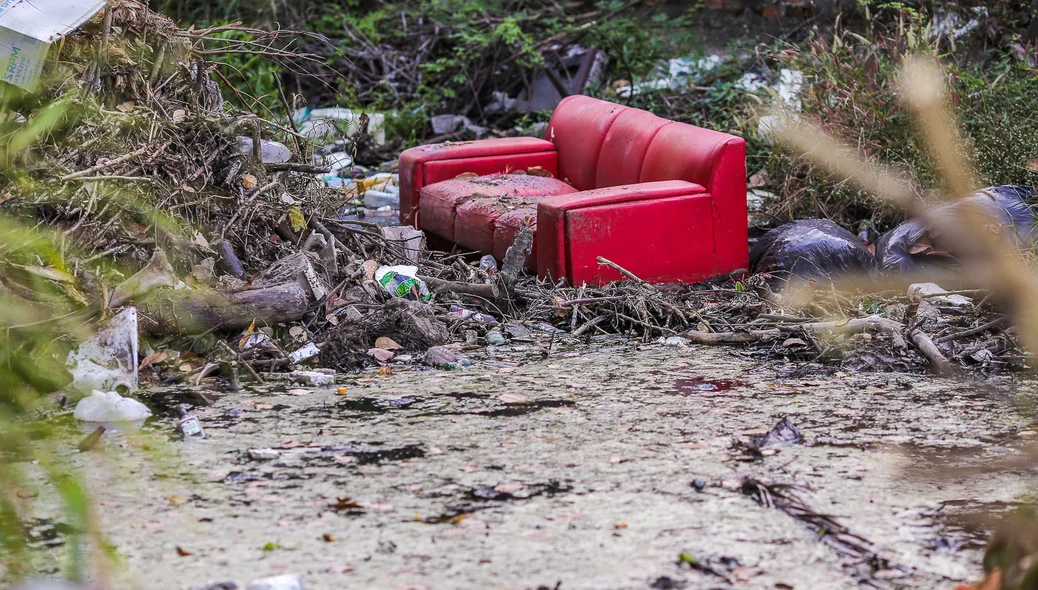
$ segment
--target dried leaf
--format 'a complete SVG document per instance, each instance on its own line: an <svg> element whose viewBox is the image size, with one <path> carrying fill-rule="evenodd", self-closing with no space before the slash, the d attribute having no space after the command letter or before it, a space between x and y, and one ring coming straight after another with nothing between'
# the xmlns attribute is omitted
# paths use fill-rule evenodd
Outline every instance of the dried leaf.
<svg viewBox="0 0 1038 590"><path fill-rule="evenodd" d="M185 110L181 109L178 109L173 112L172 116L172 120L175 124L183 122L187 118L187 114Z"/></svg>
<svg viewBox="0 0 1038 590"><path fill-rule="evenodd" d="M360 504L354 501L348 496L338 497L337 501L329 506L330 510L341 511L356 511L364 509Z"/></svg>
<svg viewBox="0 0 1038 590"><path fill-rule="evenodd" d="M183 557L192 555L192 552L186 550L179 546L176 546L176 551L179 556Z"/></svg>
<svg viewBox="0 0 1038 590"><path fill-rule="evenodd" d="M301 209L297 206L291 206L288 211L289 220L293 231L300 232L307 227L307 223Z"/></svg>
<svg viewBox="0 0 1038 590"><path fill-rule="evenodd" d="M127 101L115 107L120 111L124 113L128 113L134 110L135 104L133 101Z"/></svg>
<svg viewBox="0 0 1038 590"><path fill-rule="evenodd" d="M549 171L540 166L535 166L527 168L527 174L533 176L550 178L554 178L554 175Z"/></svg>
<svg viewBox="0 0 1038 590"><path fill-rule="evenodd" d="M239 350L243 350L249 341L250 336L252 335L255 330L256 323L254 319L248 328L239 342Z"/></svg>
<svg viewBox="0 0 1038 590"><path fill-rule="evenodd" d="M365 275L366 280L370 281L374 280L375 273L379 267L379 263L373 260L368 260L363 263L362 268L364 269Z"/></svg>
<svg viewBox="0 0 1038 590"><path fill-rule="evenodd" d="M393 358L394 354L392 351L387 350L380 348L372 348L367 351L367 355L371 356L380 362L386 362Z"/></svg>
<svg viewBox="0 0 1038 590"><path fill-rule="evenodd" d="M258 182L256 177L250 174L245 174L241 176L242 187L247 190L253 189L257 186Z"/></svg>
<svg viewBox="0 0 1038 590"><path fill-rule="evenodd" d="M375 347L389 351L400 350L404 347L392 339L383 335L382 337L376 338Z"/></svg>
<svg viewBox="0 0 1038 590"><path fill-rule="evenodd" d="M164 351L159 351L146 356L139 365L138 370L142 370L150 366L161 363L167 360L169 355Z"/></svg>
<svg viewBox="0 0 1038 590"><path fill-rule="evenodd" d="M465 172L456 176L455 179L467 179L478 178L478 174L471 172Z"/></svg>

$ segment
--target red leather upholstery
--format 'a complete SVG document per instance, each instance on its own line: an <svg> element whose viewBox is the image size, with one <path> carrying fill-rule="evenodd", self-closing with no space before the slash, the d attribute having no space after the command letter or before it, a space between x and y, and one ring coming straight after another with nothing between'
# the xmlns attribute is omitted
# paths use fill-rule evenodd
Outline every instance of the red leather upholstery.
<svg viewBox="0 0 1038 590"><path fill-rule="evenodd" d="M646 160L646 153L657 133L671 122L641 110L629 109L618 116L611 127L604 140L601 153L598 159L595 187L608 187L640 183L640 174Z"/></svg>
<svg viewBox="0 0 1038 590"><path fill-rule="evenodd" d="M516 174L495 174L474 178L456 178L435 183L420 190L419 210L423 229L464 247L489 253L493 253L494 221L502 214L513 208L532 204L530 199L576 192L574 188L555 178Z"/></svg>
<svg viewBox="0 0 1038 590"><path fill-rule="evenodd" d="M598 266L596 258L603 255L648 281L694 281L748 267L746 200L745 143L741 138L660 118L650 113L583 96L565 98L554 111L544 140L529 138L492 140L416 148L401 154L401 220L468 248L492 253L500 260L523 224L536 228L535 253L528 262L544 277L565 278L572 284L598 283L621 278L617 272ZM501 189L521 176L493 177L496 188L488 192L475 181L452 180L462 172L491 174L538 166L558 175L549 187L522 188L521 181L507 190Z"/></svg>
<svg viewBox="0 0 1038 590"><path fill-rule="evenodd" d="M489 139L475 142L447 143L415 147L400 153L399 168L401 194L400 209L401 224L418 226L419 192L422 187L441 181L451 179L465 172L472 172L481 175L526 170L532 167L542 167L557 176L557 155L553 144L547 141L529 137Z"/></svg>
<svg viewBox="0 0 1038 590"><path fill-rule="evenodd" d="M704 185L713 198L716 274L724 274L740 269L748 269L748 230L746 197L747 187L745 162L746 154L745 141L741 138L719 132L683 124L676 123L662 127L650 144L640 176L640 183L671 179L681 179Z"/></svg>
<svg viewBox="0 0 1038 590"><path fill-rule="evenodd" d="M607 133L618 116L630 108L584 96L572 96L563 100L555 110L546 131L546 139L553 143L559 153L558 176L580 190L587 190L596 188L598 161Z"/></svg>
<svg viewBox="0 0 1038 590"><path fill-rule="evenodd" d="M618 272L598 266L597 257L602 256L630 270L646 281L664 282L701 280L713 276L714 270L711 207L711 197L701 185L680 181L665 181L593 190L543 199L539 202L536 239L538 252L537 265L540 277L556 280L564 277L573 285L584 283L599 284L622 278Z"/></svg>

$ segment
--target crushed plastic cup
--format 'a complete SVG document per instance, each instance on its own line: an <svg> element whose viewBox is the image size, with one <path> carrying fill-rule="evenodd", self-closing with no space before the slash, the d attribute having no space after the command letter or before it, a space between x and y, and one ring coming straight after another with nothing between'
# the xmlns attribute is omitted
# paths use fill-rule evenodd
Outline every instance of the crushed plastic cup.
<svg viewBox="0 0 1038 590"><path fill-rule="evenodd" d="M124 398L114 391L104 392L94 390L91 395L79 401L73 414L76 419L87 422L134 422L143 420L151 416L152 412L142 403L131 398Z"/></svg>
<svg viewBox="0 0 1038 590"><path fill-rule="evenodd" d="M426 302L431 299L431 295L425 283L417 277L418 267L402 265L400 266L383 266L378 268L375 273L375 279L391 296Z"/></svg>

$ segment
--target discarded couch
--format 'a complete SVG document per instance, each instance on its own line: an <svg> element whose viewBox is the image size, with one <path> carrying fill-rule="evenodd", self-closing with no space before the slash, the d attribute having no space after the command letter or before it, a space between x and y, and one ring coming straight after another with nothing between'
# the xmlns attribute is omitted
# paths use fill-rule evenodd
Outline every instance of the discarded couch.
<svg viewBox="0 0 1038 590"><path fill-rule="evenodd" d="M738 137L660 118L647 112L583 96L571 96L562 101L554 112L543 140L531 137L498 139L422 146L405 151L400 158L401 223L410 224L451 243L501 258L523 225L535 230L534 253L526 264L543 278L565 279L571 284L600 284L623 278L616 270L598 265L596 257L603 256L649 282L694 282L748 268L745 141Z"/></svg>

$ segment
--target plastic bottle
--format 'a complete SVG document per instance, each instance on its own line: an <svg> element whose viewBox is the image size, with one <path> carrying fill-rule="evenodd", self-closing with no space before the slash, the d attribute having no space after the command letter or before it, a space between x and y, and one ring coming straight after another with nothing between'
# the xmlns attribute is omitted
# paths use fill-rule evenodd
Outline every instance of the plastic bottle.
<svg viewBox="0 0 1038 590"><path fill-rule="evenodd" d="M489 274L493 274L498 272L498 268L496 259L491 255L484 255L480 260L480 268L485 271Z"/></svg>
<svg viewBox="0 0 1038 590"><path fill-rule="evenodd" d="M182 405L178 407L181 417L177 424L177 429L184 439L193 438L201 439L206 437L199 420L196 416L189 414L185 406Z"/></svg>
<svg viewBox="0 0 1038 590"><path fill-rule="evenodd" d="M461 307L457 305L451 305L450 312L457 315L461 319L471 319L489 325L496 325L499 321L491 315L473 311Z"/></svg>

